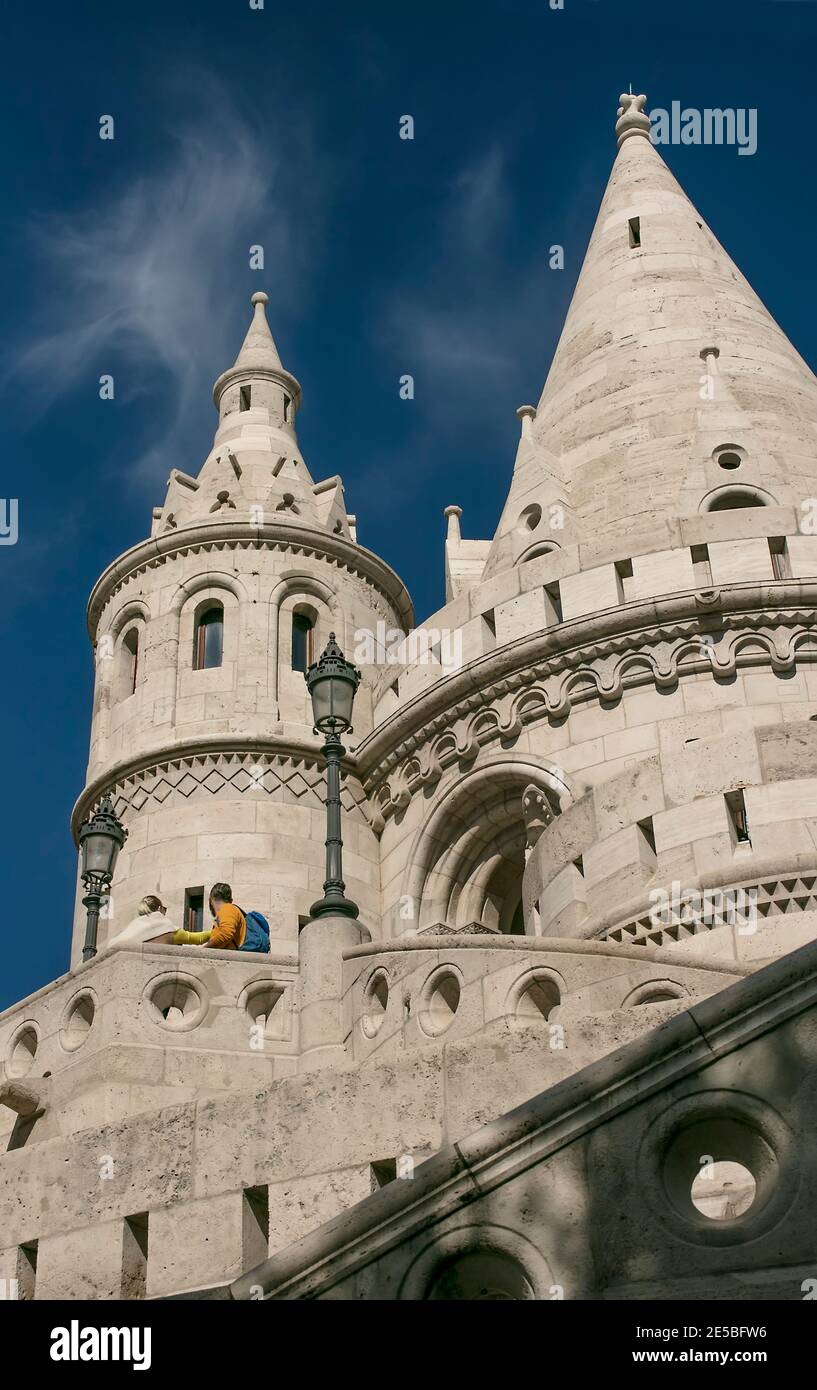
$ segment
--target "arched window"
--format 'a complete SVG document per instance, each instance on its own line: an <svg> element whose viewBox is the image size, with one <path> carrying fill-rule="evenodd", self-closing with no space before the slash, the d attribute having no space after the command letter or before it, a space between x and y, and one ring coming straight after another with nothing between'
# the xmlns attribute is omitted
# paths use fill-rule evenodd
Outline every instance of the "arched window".
<svg viewBox="0 0 817 1390"><path fill-rule="evenodd" d="M139 628L134 626L127 631L122 639L121 660L121 682L120 686L121 698L127 698L135 692L137 681L139 662Z"/></svg>
<svg viewBox="0 0 817 1390"><path fill-rule="evenodd" d="M221 604L210 604L198 616L195 624L194 637L193 670L213 669L221 666L223 657L224 611Z"/></svg>
<svg viewBox="0 0 817 1390"><path fill-rule="evenodd" d="M302 612L294 612L292 619L292 653L291 662L292 670L305 673L308 667L314 660L314 640L315 624L314 620L309 614Z"/></svg>

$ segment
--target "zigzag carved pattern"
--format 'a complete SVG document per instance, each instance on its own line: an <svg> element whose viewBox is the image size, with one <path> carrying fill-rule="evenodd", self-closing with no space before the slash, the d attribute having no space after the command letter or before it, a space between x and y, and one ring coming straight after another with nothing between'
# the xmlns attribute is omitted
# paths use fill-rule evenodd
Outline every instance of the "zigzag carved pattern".
<svg viewBox="0 0 817 1390"><path fill-rule="evenodd" d="M746 920L751 921L751 912L764 919L784 914L788 915L817 909L817 874L803 875L710 891L713 906L700 917L688 921L689 913L672 912L670 921L657 926L649 913L603 931L598 939L627 944L666 946L735 922L734 911L728 905L730 895L744 894L743 900L737 898L738 926ZM718 905L718 894L727 901L722 907Z"/></svg>
<svg viewBox="0 0 817 1390"><path fill-rule="evenodd" d="M248 754L195 757L170 761L140 773L117 785L113 797L118 816L181 805L189 801L235 793L263 793L278 801L303 800L316 807L323 807L325 800L325 778L322 768L297 758L272 757ZM365 806L365 798L359 787L346 781L342 785L341 800L347 813Z"/></svg>

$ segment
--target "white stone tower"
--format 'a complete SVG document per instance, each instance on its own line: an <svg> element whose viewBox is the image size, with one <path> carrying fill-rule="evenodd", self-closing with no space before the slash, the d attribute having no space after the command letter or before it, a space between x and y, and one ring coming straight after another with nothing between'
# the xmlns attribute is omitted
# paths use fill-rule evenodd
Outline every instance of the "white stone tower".
<svg viewBox="0 0 817 1390"><path fill-rule="evenodd" d="M128 830L97 958L79 964L84 915L77 913L71 971L0 1017L0 1107L8 1149L0 1158L0 1278L15 1279L23 1297L457 1299L800 1297L812 1270L817 1174L812 1056L817 1003L817 382L679 187L651 140L643 96L621 97L617 157L539 406L520 407L521 436L507 500L492 540L462 540L460 507L447 507L446 604L416 630L407 593L387 565L358 544L338 477L313 484L294 435L301 387L280 362L257 294L252 325L234 366L215 383L219 431L197 479L174 470L150 538L115 561L93 590L88 616L98 667L89 775L74 821L110 793ZM365 668L344 775L345 872L361 921L307 918L323 878L323 772L300 669L332 631ZM219 878L272 919L270 956L159 945L106 947L145 893L159 892L178 921ZM702 1162L729 1172L700 1194Z"/></svg>
<svg viewBox="0 0 817 1390"><path fill-rule="evenodd" d="M98 660L88 781L75 810L75 825L107 791L130 831L117 876L107 935L126 925L146 891L160 894L172 919L181 925L186 905L216 880L234 882L243 902L269 915L274 949L291 950L323 880L323 782L303 672L333 630L351 653L358 633L412 626L409 596L391 569L357 542L338 475L314 484L298 445L295 426L302 388L283 366L265 318L266 294L255 293L253 321L233 367L218 377L213 395L220 416L213 447L196 478L173 469L164 506L155 510L151 537L119 558L100 578L90 599L88 621ZM379 919L377 841L366 819L360 782L350 774L345 783L349 883L368 924ZM355 710L358 739L371 730L371 694L364 688ZM79 959L85 916L79 904L72 959Z"/></svg>

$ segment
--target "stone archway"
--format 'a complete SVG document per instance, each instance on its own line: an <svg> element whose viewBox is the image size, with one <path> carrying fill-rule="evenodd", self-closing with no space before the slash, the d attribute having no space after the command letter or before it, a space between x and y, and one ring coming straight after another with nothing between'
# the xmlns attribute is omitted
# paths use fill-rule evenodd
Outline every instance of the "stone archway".
<svg viewBox="0 0 817 1390"><path fill-rule="evenodd" d="M524 929L520 909L525 858L534 836L573 799L561 771L525 757L495 757L449 785L437 799L413 846L404 894L416 904L415 930L442 924L456 931L477 923L490 930L520 934Z"/></svg>

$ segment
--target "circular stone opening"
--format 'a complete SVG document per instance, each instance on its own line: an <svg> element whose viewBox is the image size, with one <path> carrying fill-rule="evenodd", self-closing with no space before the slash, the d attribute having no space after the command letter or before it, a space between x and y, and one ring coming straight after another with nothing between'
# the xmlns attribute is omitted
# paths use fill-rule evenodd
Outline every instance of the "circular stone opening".
<svg viewBox="0 0 817 1390"><path fill-rule="evenodd" d="M452 1024L460 1004L461 988L459 977L452 971L444 971L434 976L427 988L424 1005L420 1012L420 1025L427 1034L438 1035L446 1031Z"/></svg>
<svg viewBox="0 0 817 1390"><path fill-rule="evenodd" d="M37 1032L33 1025L28 1024L23 1026L12 1040L8 1057L7 1070L10 1078L19 1078L27 1074L34 1062L38 1048L39 1040Z"/></svg>
<svg viewBox="0 0 817 1390"><path fill-rule="evenodd" d="M717 460L719 466L723 469L731 471L737 469L741 466L742 460L739 454L730 450L725 450L718 455Z"/></svg>
<svg viewBox="0 0 817 1390"><path fill-rule="evenodd" d="M542 516L542 507L538 504L531 504L524 509L520 515L517 528L523 534L534 530L539 526Z"/></svg>
<svg viewBox="0 0 817 1390"><path fill-rule="evenodd" d="M765 1137L752 1125L740 1118L727 1116L693 1122L675 1134L667 1147L664 1163L664 1179L667 1195L680 1214L697 1223L702 1216L713 1223L729 1223L761 1209L777 1187L778 1165L776 1155Z"/></svg>
<svg viewBox="0 0 817 1390"><path fill-rule="evenodd" d="M172 975L156 981L151 988L147 998L155 1021L168 1028L175 1030L192 1028L201 1021L205 1008L204 1001L197 985L192 979Z"/></svg>
<svg viewBox="0 0 817 1390"><path fill-rule="evenodd" d="M560 991L556 982L547 977L534 977L524 988L518 998L515 1011L515 1019L522 1023L540 1023L548 1020L551 1013L560 1003Z"/></svg>
<svg viewBox="0 0 817 1390"><path fill-rule="evenodd" d="M95 1002L93 996L89 994L83 994L71 1002L67 1012L60 1039L62 1047L66 1050L71 1051L76 1050L82 1046L87 1039L95 1017Z"/></svg>
<svg viewBox="0 0 817 1390"><path fill-rule="evenodd" d="M284 1009L279 1007L284 991L282 986L271 984L263 984L248 992L245 1002L245 1008L255 1031L255 1036L269 1039L283 1037L285 1024Z"/></svg>
<svg viewBox="0 0 817 1390"><path fill-rule="evenodd" d="M704 1164L692 1183L690 1195L693 1205L704 1217L714 1221L732 1221L747 1212L754 1203L757 1195L757 1185L751 1172L743 1164L727 1161L716 1161L711 1164Z"/></svg>
<svg viewBox="0 0 817 1390"><path fill-rule="evenodd" d="M475 1250L446 1263L433 1280L426 1297L432 1301L528 1301L534 1299L534 1291L524 1271L516 1261L502 1253L490 1250Z"/></svg>
<svg viewBox="0 0 817 1390"><path fill-rule="evenodd" d="M374 973L368 982L364 994L364 1012L361 1019L361 1026L365 1036L369 1038L374 1038L381 1028L385 1018L389 995L389 984L387 975L383 970Z"/></svg>

